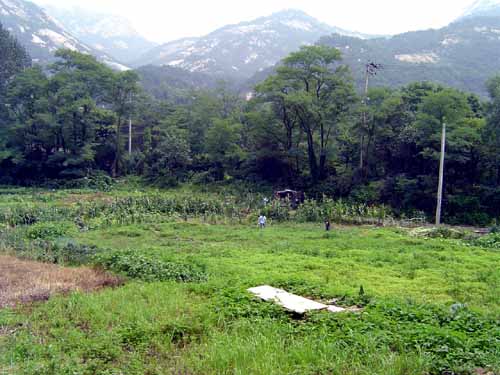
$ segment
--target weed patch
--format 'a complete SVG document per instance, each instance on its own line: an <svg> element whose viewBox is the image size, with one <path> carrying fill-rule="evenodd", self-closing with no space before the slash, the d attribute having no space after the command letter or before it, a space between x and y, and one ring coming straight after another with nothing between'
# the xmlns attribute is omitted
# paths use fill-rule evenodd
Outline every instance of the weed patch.
<svg viewBox="0 0 500 375"><path fill-rule="evenodd" d="M100 254L95 259L95 263L101 266L105 269L118 273L130 278L149 282L158 281L196 282L207 281L207 274L205 270L202 266L184 263L174 262L169 262L144 255L136 251L128 251L122 252L117 251Z"/></svg>

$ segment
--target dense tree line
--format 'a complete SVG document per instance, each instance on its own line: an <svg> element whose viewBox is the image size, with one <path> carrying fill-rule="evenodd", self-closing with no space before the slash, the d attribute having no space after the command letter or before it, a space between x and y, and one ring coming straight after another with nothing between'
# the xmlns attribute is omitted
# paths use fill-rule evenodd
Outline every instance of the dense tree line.
<svg viewBox="0 0 500 375"><path fill-rule="evenodd" d="M357 94L350 72L343 64L339 50L324 46L307 46L287 57L275 74L257 86L252 100L240 98L221 84L215 91L187 91L183 100L163 101L149 97L140 88L138 76L133 72L117 73L99 63L92 57L64 50L58 52L59 61L45 71L38 67L13 72L4 87L0 161L0 177L4 183L38 184L51 180L76 180L104 173L114 176L137 174L156 184L173 185L186 181L203 184L225 181L245 181L250 183L303 189L313 196L343 197L369 203L387 203L400 212L420 210L430 214L434 210L442 123L446 122L449 130L446 169L445 211L448 222L478 224L487 224L500 215L500 155L500 77L493 78L487 83L491 99L485 103L476 96L427 82L412 84L397 90L385 88L371 89L366 97ZM133 152L129 155L127 143L129 116L133 123Z"/></svg>

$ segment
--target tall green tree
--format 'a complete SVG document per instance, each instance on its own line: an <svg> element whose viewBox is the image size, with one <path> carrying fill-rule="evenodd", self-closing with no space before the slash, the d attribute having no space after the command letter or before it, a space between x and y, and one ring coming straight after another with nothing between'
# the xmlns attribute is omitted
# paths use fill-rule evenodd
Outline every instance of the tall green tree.
<svg viewBox="0 0 500 375"><path fill-rule="evenodd" d="M487 124L484 130L483 140L485 145L485 151L487 155L486 172L491 182L496 186L500 186L500 75L492 78L487 82L487 86L490 97L490 102L487 106Z"/></svg>
<svg viewBox="0 0 500 375"><path fill-rule="evenodd" d="M304 46L298 51L285 58L275 77L271 77L260 89L262 94L275 104L281 114L293 116L293 120L285 119L283 125L291 130L293 122L297 124L304 136L306 146L310 175L314 182L324 179L327 174L327 163L337 126L348 118L356 99L351 77L347 67L340 65L341 55L339 50L324 46Z"/></svg>

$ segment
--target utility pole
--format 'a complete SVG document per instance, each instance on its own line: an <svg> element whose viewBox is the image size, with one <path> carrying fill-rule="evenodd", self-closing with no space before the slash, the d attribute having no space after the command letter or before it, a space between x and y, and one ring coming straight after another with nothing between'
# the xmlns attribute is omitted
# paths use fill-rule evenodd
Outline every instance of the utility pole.
<svg viewBox="0 0 500 375"><path fill-rule="evenodd" d="M130 93L130 100L129 119L129 125L128 144L128 149L129 157L132 153L132 120L131 116L132 100L132 93Z"/></svg>
<svg viewBox="0 0 500 375"><path fill-rule="evenodd" d="M378 70L382 69L382 65L373 62L369 62L365 67L365 87L363 103L368 106L369 97L368 99L369 82L370 76L377 76ZM364 135L361 131L360 154L360 169L362 172L364 165ZM366 106L363 112L363 129L366 129L367 123L367 117Z"/></svg>
<svg viewBox="0 0 500 375"><path fill-rule="evenodd" d="M444 176L445 157L446 147L446 122L447 121L443 120L442 128L441 151L440 159L439 182L437 198L436 221L437 226L441 225L441 221L442 203L443 198Z"/></svg>
<svg viewBox="0 0 500 375"><path fill-rule="evenodd" d="M130 156L132 153L132 121L130 117L129 119L129 135L128 150Z"/></svg>

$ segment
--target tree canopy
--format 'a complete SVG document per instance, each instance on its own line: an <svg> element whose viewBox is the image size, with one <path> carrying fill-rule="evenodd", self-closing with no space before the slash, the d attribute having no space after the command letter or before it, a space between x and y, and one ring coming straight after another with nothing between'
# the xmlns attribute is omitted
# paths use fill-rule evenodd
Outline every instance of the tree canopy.
<svg viewBox="0 0 500 375"><path fill-rule="evenodd" d="M58 51L58 61L47 69L27 66L22 58L4 83L0 138L0 183L41 184L50 181L77 181L102 173L117 177L133 173L162 186L188 182L199 184L237 181L280 188L294 188L306 191L312 197L328 196L359 201L368 204L385 203L401 214L411 215L434 212L439 162L441 125L446 121L449 131L445 176L444 219L450 223L484 224L500 216L500 126L500 77L493 77L487 84L491 100L485 101L474 95L427 82L416 82L399 89L378 87L370 89L365 100L357 95L350 72L337 49L323 46L305 46L286 58L274 74L256 87L254 96L250 101L238 96L221 82L212 91L193 90L171 100L152 98L142 91L135 71L116 72L97 62L93 57L66 50ZM132 154L128 153L129 118L132 122Z"/></svg>

